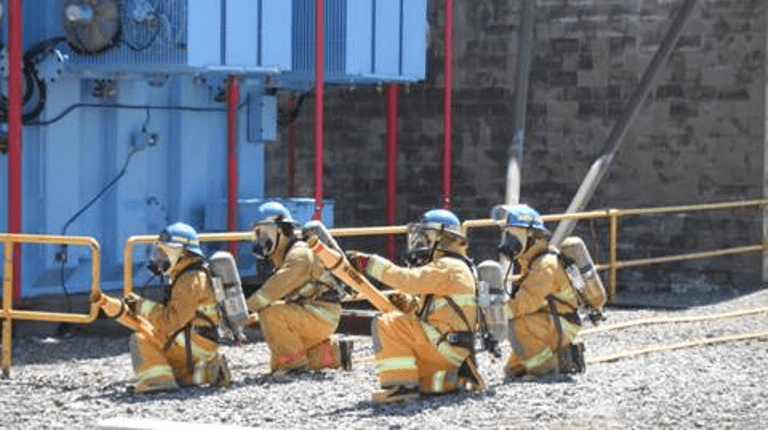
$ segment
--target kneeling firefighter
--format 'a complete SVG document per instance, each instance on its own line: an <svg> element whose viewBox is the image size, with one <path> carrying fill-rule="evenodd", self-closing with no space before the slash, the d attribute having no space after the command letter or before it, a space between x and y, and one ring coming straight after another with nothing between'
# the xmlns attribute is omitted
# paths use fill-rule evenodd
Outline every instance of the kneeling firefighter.
<svg viewBox="0 0 768 430"><path fill-rule="evenodd" d="M492 213L492 217L505 219L499 252L509 260L509 268L517 266L519 279L512 289L507 307L510 314L509 337L512 352L505 366L505 372L508 380L527 375L539 376L549 373L577 373L584 370L583 350L580 343L573 343L582 325L577 311L579 304L577 295L565 270L564 263L556 249L548 247L549 233L537 211L526 205L501 206L502 214ZM508 275L506 282L511 282Z"/></svg>
<svg viewBox="0 0 768 430"><path fill-rule="evenodd" d="M339 325L341 309L338 296L331 286L332 277L304 241L299 239L295 233L297 224L285 206L276 202L266 202L259 207L256 214L254 255L258 258L268 259L273 269L272 274L257 291L247 298L248 310L258 313L260 326L271 353L271 371L276 374L286 374L340 367L346 370L351 370L353 342L349 340L339 340L333 334Z"/></svg>
<svg viewBox="0 0 768 430"><path fill-rule="evenodd" d="M412 267L401 267L380 256L348 251L347 258L361 272L397 290L388 298L399 309L379 316L373 323L372 330L380 390L373 393L372 400L377 403L386 403L411 400L423 394L449 393L469 383L479 388L485 384L477 371L474 359L474 338L477 327L476 277L473 264L466 256L466 241L460 227L459 219L451 211L436 209L425 213L419 221L408 227L408 257Z"/></svg>
<svg viewBox="0 0 768 430"><path fill-rule="evenodd" d="M154 252L148 267L154 274L169 276L165 303L155 302L131 293L123 299L129 309L150 322L158 339L150 339L146 333L132 333L129 346L134 370L138 380L133 392L141 393L178 389L179 385L198 385L209 384L216 387L228 387L230 383L230 371L224 355L220 352L216 329L222 317L217 305L204 255L199 246L198 234L191 226L178 222L165 228L154 243Z"/></svg>

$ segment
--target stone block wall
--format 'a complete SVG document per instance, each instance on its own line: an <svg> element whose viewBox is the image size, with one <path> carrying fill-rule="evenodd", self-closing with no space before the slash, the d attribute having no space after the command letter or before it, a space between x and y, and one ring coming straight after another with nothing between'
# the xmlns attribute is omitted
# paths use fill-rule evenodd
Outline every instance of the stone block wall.
<svg viewBox="0 0 768 430"><path fill-rule="evenodd" d="M625 136L614 162L590 201L588 209L670 206L752 199L763 197L766 114L766 2L758 0L700 0L678 42ZM522 171L521 200L546 214L564 212L663 38L683 0L537 0L536 5L534 43L526 117L526 140ZM504 201L507 158L511 135L521 2L504 0L455 1L452 181L452 207L462 219L486 218L491 207ZM325 197L334 199L336 226L385 225L385 94L380 87L325 88ZM431 33L427 80L402 89L399 101L399 139L396 223L407 223L442 202L443 1L431 0L429 11ZM754 211L724 212L626 219L621 225L620 260L760 242L763 223ZM760 257L755 255L679 263L621 272L621 283L639 288L678 288L680 277L705 276L715 284L755 285L760 279ZM297 120L297 196L313 196L312 96L303 105ZM283 129L280 141L268 145L267 187L269 195L286 196L287 154ZM575 230L593 246L596 259L605 261L605 222L581 222ZM472 232L470 252L477 261L495 257L496 231Z"/></svg>

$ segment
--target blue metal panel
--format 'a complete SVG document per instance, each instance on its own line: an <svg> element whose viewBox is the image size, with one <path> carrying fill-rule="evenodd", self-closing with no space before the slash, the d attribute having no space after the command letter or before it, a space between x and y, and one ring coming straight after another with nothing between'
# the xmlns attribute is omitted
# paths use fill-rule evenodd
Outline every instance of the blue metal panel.
<svg viewBox="0 0 768 430"><path fill-rule="evenodd" d="M277 129L276 125L277 119L277 100L275 96L253 94L252 92L248 106L248 113L247 134L249 142L273 141L277 139Z"/></svg>
<svg viewBox="0 0 768 430"><path fill-rule="evenodd" d="M314 23L315 5L313 1L303 0L293 0L292 51L292 70L297 71L300 76L304 77L313 72L315 51L314 36Z"/></svg>
<svg viewBox="0 0 768 430"><path fill-rule="evenodd" d="M325 5L324 24L324 39L325 43L324 62L324 69L329 78L342 77L346 74L345 54L348 37L346 30L346 18L347 0L326 0L324 4Z"/></svg>
<svg viewBox="0 0 768 430"><path fill-rule="evenodd" d="M359 83L365 84L387 82L412 82L424 79L426 54L426 0L325 0L325 80L330 83L344 84ZM314 28L314 0L293 0L294 9L293 42L293 71L278 77L279 82L286 86L305 88L311 84L314 74Z"/></svg>
<svg viewBox="0 0 768 430"><path fill-rule="evenodd" d="M400 61L400 53L403 48L400 37L402 28L400 20L401 15L400 4L400 0L390 0L388 1L379 0L375 1L374 22L374 74L394 77L399 75Z"/></svg>
<svg viewBox="0 0 768 430"><path fill-rule="evenodd" d="M427 16L427 4L426 0L403 0L402 31L402 52L401 69L400 73L404 78L411 79L415 81L423 79L426 75L426 61L428 33Z"/></svg>
<svg viewBox="0 0 768 430"><path fill-rule="evenodd" d="M311 220L315 209L315 201L311 198L261 198L238 200L238 229L242 231L249 230L255 221L253 217L258 207L263 203L269 201L275 201L284 204L297 221L302 224ZM227 217L227 203L225 199L206 201L205 208L205 231L226 231ZM322 222L329 227L333 226L334 205L332 200L323 200Z"/></svg>
<svg viewBox="0 0 768 430"><path fill-rule="evenodd" d="M346 57L347 73L354 75L361 75L373 73L373 18L373 6L374 0L360 0L348 2L346 29L346 33L353 36L348 39Z"/></svg>
<svg viewBox="0 0 768 430"><path fill-rule="evenodd" d="M261 35L260 60L259 65L265 67L277 67L283 70L290 70L292 66L291 50L292 38L292 2L285 0L274 1L266 0L259 0L261 4Z"/></svg>
<svg viewBox="0 0 768 430"><path fill-rule="evenodd" d="M187 45L188 53L187 63L191 66L198 67L204 67L222 64L222 5L221 0L189 0Z"/></svg>
<svg viewBox="0 0 768 430"><path fill-rule="evenodd" d="M0 231L4 232L8 231L7 217L8 211L7 180L5 179L0 186L0 208ZM8 176L8 154L0 154L0 174L4 174L7 179ZM0 249L3 247L0 244Z"/></svg>
<svg viewBox="0 0 768 430"><path fill-rule="evenodd" d="M260 25L262 18L260 11L261 0L226 0L226 64L235 66L254 67L260 65L259 57L260 37Z"/></svg>

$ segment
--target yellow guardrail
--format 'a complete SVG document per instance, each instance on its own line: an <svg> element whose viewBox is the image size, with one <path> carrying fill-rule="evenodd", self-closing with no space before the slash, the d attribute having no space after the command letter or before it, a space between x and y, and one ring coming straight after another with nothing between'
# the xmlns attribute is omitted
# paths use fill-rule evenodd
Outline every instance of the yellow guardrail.
<svg viewBox="0 0 768 430"><path fill-rule="evenodd" d="M602 263L595 261L597 271L608 271L607 291L610 303L615 297L617 273L620 269L666 263L710 258L729 255L735 255L760 252L764 253L768 252L768 241L764 238L760 243L756 244L657 257L619 261L617 255L617 245L619 241L619 226L622 219L632 217L661 215L675 213L760 208L768 206L768 199L745 200L746 201L649 208L623 209L612 209L566 214L542 215L544 222L556 222L566 219L584 220L589 219L606 219L608 223L608 261ZM463 223L462 228L466 235L471 228L498 227L503 224L491 218L481 220L470 220Z"/></svg>
<svg viewBox="0 0 768 430"><path fill-rule="evenodd" d="M2 339L2 361L1 365L4 377L8 377L10 373L12 345L12 324L14 319L55 322L90 323L98 317L99 305L92 302L88 314L80 314L38 311L13 310L13 244L49 244L87 246L91 249L92 258L91 271L92 275L91 286L91 296L100 294L100 270L101 254L99 242L92 237L49 235L0 233L0 241L3 245L4 274L3 281L3 305L0 316L3 320Z"/></svg>
<svg viewBox="0 0 768 430"><path fill-rule="evenodd" d="M126 241L123 251L124 262L123 285L123 293L127 294L133 291L133 253L134 247L138 244L149 244L154 242L158 237L158 235L137 235L129 237ZM246 232L199 233L199 240L202 242L223 242L254 241L254 231Z"/></svg>
<svg viewBox="0 0 768 430"><path fill-rule="evenodd" d="M658 257L619 261L617 257L617 246L619 239L619 225L622 218L686 212L762 208L768 205L768 199L746 201L653 208L627 209L612 209L566 214L542 215L544 222L555 222L567 219L606 219L608 223L608 262L595 262L597 271L608 271L608 287L609 301L615 297L617 271L626 268L690 260L768 251L768 241L764 240L756 244ZM95 320L98 314L98 304L92 303L88 314L79 314L16 310L12 309L13 297L13 244L20 243L90 246L92 254L92 277L91 296L100 294L100 268L101 256L99 243L92 237L0 233L0 240L4 248L3 306L0 315L4 322L2 332L2 367L4 376L8 376L11 364L11 345L12 319L56 322L89 323ZM124 248L124 270L123 289L126 294L133 290L133 253L135 245L153 243L158 235L139 235L127 238ZM406 234L407 225L351 228L331 228L330 233L336 237L349 237ZM200 233L199 240L205 242L223 242L254 241L253 231L242 232ZM466 220L461 226L465 234L476 228L499 228L502 224L492 219Z"/></svg>
<svg viewBox="0 0 768 430"><path fill-rule="evenodd" d="M756 244L658 257L619 261L617 255L617 245L619 241L619 226L622 218L669 214L674 213L725 210L744 209L752 207L757 208L768 206L768 199L758 199L745 201L652 208L620 209L610 209L564 214L541 215L545 223L558 222L567 219L585 220L590 219L605 219L608 223L608 262L594 262L598 271L608 271L607 291L610 303L615 297L618 270L627 268L675 262L760 252L764 253L768 252L768 240L764 240L760 243ZM330 229L331 235L339 237L368 236L406 233L406 226L393 226L389 227L339 228ZM490 218L488 219L467 220L462 223L462 230L466 236L471 229L482 228L500 228L504 223Z"/></svg>

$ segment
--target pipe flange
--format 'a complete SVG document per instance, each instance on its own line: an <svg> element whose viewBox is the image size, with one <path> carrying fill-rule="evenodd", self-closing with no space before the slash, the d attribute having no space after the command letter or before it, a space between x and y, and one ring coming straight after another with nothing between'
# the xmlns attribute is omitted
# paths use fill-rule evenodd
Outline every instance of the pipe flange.
<svg viewBox="0 0 768 430"><path fill-rule="evenodd" d="M48 84L54 83L60 80L64 70L64 57L60 51L56 50L50 50L36 63L35 67L38 78Z"/></svg>

